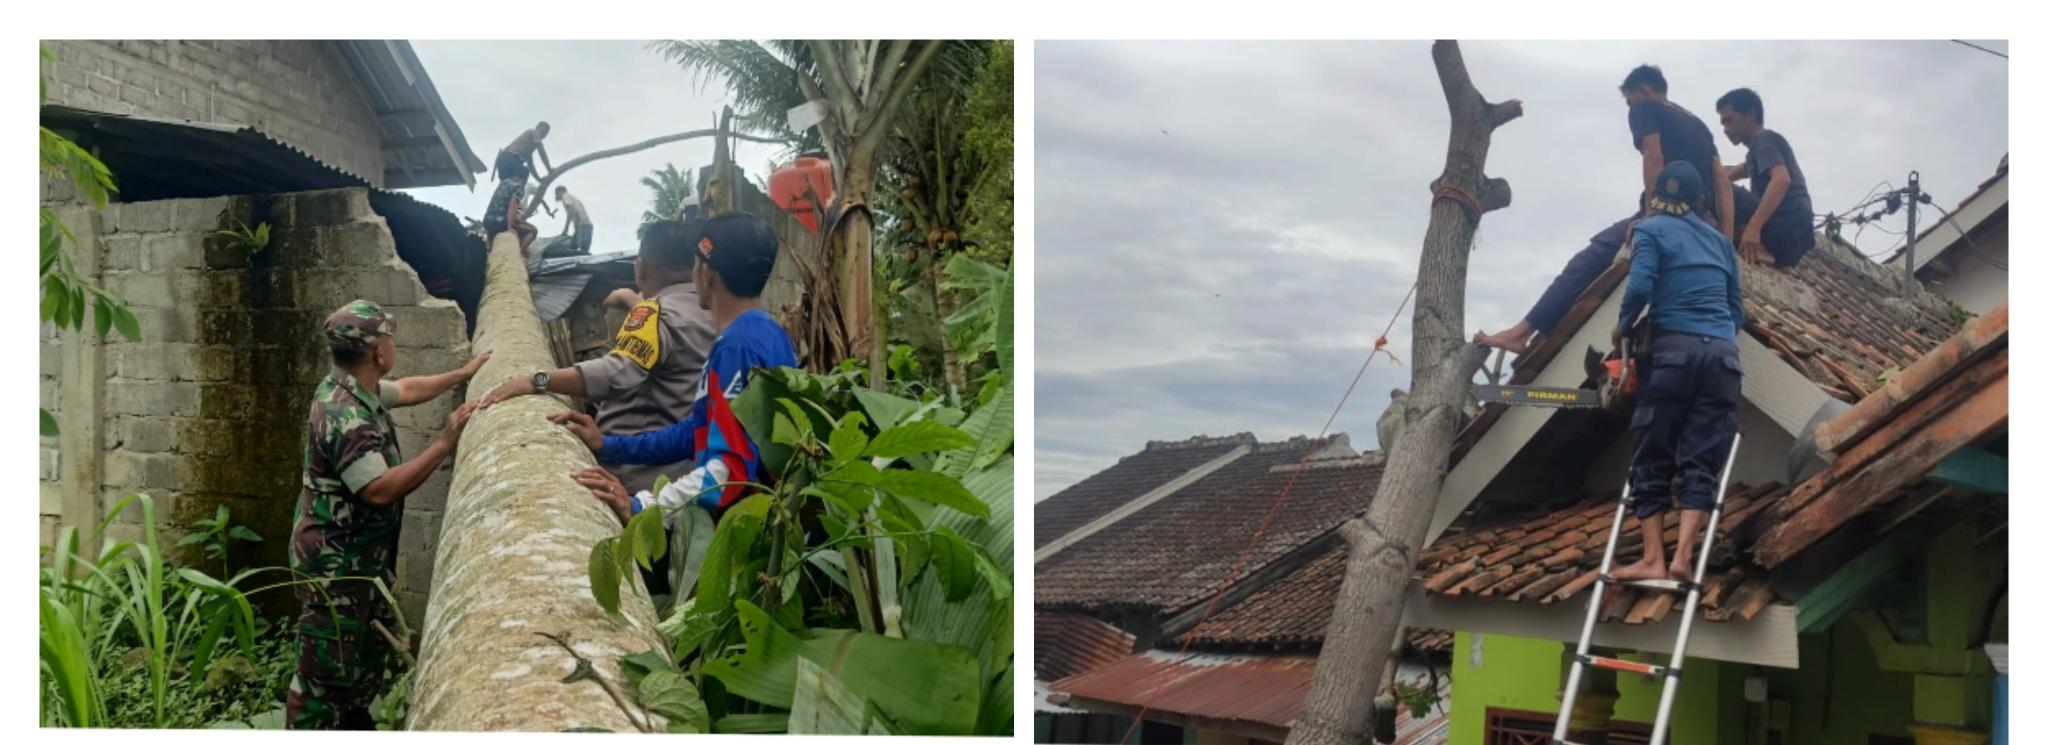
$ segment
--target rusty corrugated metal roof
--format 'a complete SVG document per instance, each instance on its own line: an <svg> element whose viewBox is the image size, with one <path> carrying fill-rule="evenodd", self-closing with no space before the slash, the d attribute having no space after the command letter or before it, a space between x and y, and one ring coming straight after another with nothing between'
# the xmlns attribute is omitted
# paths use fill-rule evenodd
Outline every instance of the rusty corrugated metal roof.
<svg viewBox="0 0 2048 745"><path fill-rule="evenodd" d="M1310 656L1175 654L1160 650L1130 656L1109 666L1051 684L1051 691L1066 695L1071 703L1085 707L1091 702L1107 703L1111 709L1148 708L1152 711L1219 720L1246 722L1288 730L1304 704L1316 659ZM1403 706L1396 719L1396 745L1430 745L1446 741L1450 712L1451 679L1446 674L1435 679L1440 705L1418 720ZM1406 669L1396 678L1412 684L1428 679L1416 669Z"/></svg>
<svg viewBox="0 0 2048 745"><path fill-rule="evenodd" d="M1075 699L1085 699L1196 716L1258 723L1288 729L1304 703L1316 659L1308 656L1231 656L1204 654L1177 655L1166 651L1147 651L1096 670L1052 683L1051 689Z"/></svg>

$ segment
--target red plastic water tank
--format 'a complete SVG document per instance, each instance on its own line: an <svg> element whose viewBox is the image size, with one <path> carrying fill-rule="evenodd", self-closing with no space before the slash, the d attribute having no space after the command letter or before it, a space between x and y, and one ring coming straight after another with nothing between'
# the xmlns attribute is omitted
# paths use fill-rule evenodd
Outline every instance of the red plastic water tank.
<svg viewBox="0 0 2048 745"><path fill-rule="evenodd" d="M831 165L823 153L806 153L770 174L768 182L771 199L807 228L815 234L820 230L818 206L812 204L811 193L814 189L819 199L829 201L832 196L832 176Z"/></svg>

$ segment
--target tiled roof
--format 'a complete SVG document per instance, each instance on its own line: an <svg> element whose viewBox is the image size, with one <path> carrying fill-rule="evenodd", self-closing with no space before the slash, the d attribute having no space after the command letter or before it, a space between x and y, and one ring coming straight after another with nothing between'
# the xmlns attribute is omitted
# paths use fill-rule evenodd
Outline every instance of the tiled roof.
<svg viewBox="0 0 2048 745"><path fill-rule="evenodd" d="M1255 446L1253 451L1147 508L1037 564L1034 603L1042 609L1123 610L1169 614L1208 599L1219 587L1312 444L1306 437ZM1243 567L1241 577L1331 531L1348 518L1364 512L1382 471L1382 460L1376 455L1310 460Z"/></svg>
<svg viewBox="0 0 2048 745"><path fill-rule="evenodd" d="M1120 460L1113 466L1083 480L1034 505L1034 547L1043 547L1161 485L1236 448L1254 442L1252 436L1247 433L1228 437L1197 437L1181 441L1148 443L1143 451Z"/></svg>
<svg viewBox="0 0 2048 745"><path fill-rule="evenodd" d="M1931 302L1909 303L1902 299L1894 279L1880 280L1884 268L1823 237L1803 261L1788 271L1754 267L1744 272L1746 331L1835 397L1853 403L1877 389L1880 373L1907 366L1957 331L1959 323Z"/></svg>
<svg viewBox="0 0 2048 745"><path fill-rule="evenodd" d="M1217 610L1206 622L1175 639L1204 647L1319 646L1324 638L1343 579L1345 560L1349 552L1340 540L1288 574L1235 603ZM1453 644L1452 632L1434 629L1410 628L1407 632L1409 646L1426 651L1448 650Z"/></svg>
<svg viewBox="0 0 2048 745"><path fill-rule="evenodd" d="M1102 620L1078 613L1051 613L1041 612L1034 615L1034 677L1043 680L1055 680L1090 671L1116 661L1132 653L1136 637Z"/></svg>
<svg viewBox="0 0 2048 745"><path fill-rule="evenodd" d="M1816 246L1792 270L1743 266L1745 333L1771 349L1810 380L1839 399L1853 403L1878 387L1877 377L1887 369L1902 368L1957 331L1958 323L1926 292L1917 304L1905 301L1885 268L1826 236L1817 236ZM1567 312L1554 331L1517 360L1508 384L1529 384L1548 364L1580 364L1578 352L1561 348L1586 323L1613 325L1613 319L1592 317L1609 294L1622 291L1628 265L1617 262L1597 278ZM1451 462L1454 466L1506 410L1506 404L1489 403L1454 442Z"/></svg>
<svg viewBox="0 0 2048 745"><path fill-rule="evenodd" d="M1572 599L1591 586L1613 521L1618 493L1585 497L1569 504L1520 515L1499 517L1442 537L1428 547L1418 562L1417 578L1429 594L1482 596L1510 602L1548 604ZM1763 573L1745 555L1761 521L1751 519L1783 499L1792 488L1770 483L1759 485L1731 484L1702 602L1707 620L1750 619L1774 598ZM1680 597L1671 593L1624 590L1611 593L1602 617L1632 624L1662 620ZM1616 566L1635 561L1641 554L1641 538L1637 521L1627 520L1617 549Z"/></svg>

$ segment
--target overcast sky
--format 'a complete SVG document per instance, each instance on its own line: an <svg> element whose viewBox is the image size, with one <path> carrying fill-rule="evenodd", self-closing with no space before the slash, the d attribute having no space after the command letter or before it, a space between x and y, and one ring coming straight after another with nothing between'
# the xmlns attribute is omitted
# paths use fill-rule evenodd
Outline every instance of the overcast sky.
<svg viewBox="0 0 2048 745"><path fill-rule="evenodd" d="M1321 426L1414 277L1429 204L1427 184L1442 171L1449 119L1425 42L1040 42L1036 49L1036 497L1044 498L1156 440L1252 431L1263 441L1313 433ZM1658 42L1467 42L1461 48L1476 85L1491 100L1522 99L1526 115L1495 132L1486 172L1512 182L1515 203L1482 221L1469 281L1466 334L1512 325L1585 239L1633 208L1641 177L1617 86L1633 65L1648 61L1664 68L1674 101L1708 120L1724 162L1740 162L1742 150L1722 137L1711 105L1725 90L1748 85L1764 97L1767 125L1785 134L1795 150L1819 212L1850 208L1882 180L1898 185L1916 168L1924 190L1949 209L1990 175L2007 149L2007 66L2000 58L1948 42L1690 43ZM1390 389L1407 386L1410 369L1377 360L1333 428L1368 450ZM1856 243L1867 254L1886 255L1901 239L1872 227ZM1405 314L1390 335L1390 347L1406 362L1411 321ZM1878 227L1902 231L1903 212Z"/></svg>
<svg viewBox="0 0 2048 745"><path fill-rule="evenodd" d="M646 49L645 41L412 41L416 53L473 150L489 168L500 148L542 119L552 126L545 143L551 161L558 164L582 155L677 132L714 127L719 109L731 100L720 81L708 81ZM709 137L669 144L576 167L555 182L583 201L595 225L593 252L637 251L633 233L652 195L639 179L671 162L684 171L708 165L714 148ZM475 192L460 186L408 190L414 195L463 216L479 218L493 188L487 174L480 174ZM750 177L765 177L778 146L740 142L735 157ZM563 217L558 207L553 218L543 212L533 220L545 236L560 233Z"/></svg>

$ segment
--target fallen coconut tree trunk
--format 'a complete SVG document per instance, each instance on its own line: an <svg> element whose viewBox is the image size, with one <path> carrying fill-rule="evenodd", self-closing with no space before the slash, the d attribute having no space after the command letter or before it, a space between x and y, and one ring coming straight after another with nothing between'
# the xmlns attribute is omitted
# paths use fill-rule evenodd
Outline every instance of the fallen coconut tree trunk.
<svg viewBox="0 0 2048 745"><path fill-rule="evenodd" d="M581 727L634 732L650 717L634 706L630 713L595 680L563 681L578 669L578 655L594 663L597 674L620 686L619 657L661 646L652 607L643 594L622 593L620 618L605 615L590 594L586 564L593 544L620 531L616 517L569 476L596 463L584 444L545 416L567 408L553 396L527 396L509 400L473 415L460 442L442 525L408 723L412 730L499 731L560 731ZM502 382L555 366L535 310L515 236L501 232L493 242L472 348L493 355L469 384L470 398L480 397Z"/></svg>

